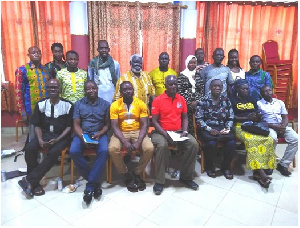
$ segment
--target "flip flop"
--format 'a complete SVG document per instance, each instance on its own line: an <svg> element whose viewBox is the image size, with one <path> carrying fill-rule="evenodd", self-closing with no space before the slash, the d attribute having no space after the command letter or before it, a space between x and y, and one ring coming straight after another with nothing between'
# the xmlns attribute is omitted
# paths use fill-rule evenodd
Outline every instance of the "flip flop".
<svg viewBox="0 0 300 228"><path fill-rule="evenodd" d="M32 188L31 184L26 180L26 177L23 177L21 181L20 179L18 182L19 185L23 190L26 195L26 196L31 198L33 197Z"/></svg>
<svg viewBox="0 0 300 228"><path fill-rule="evenodd" d="M43 189L41 185L38 185L34 190L33 192L34 196L40 196L45 194L45 190Z"/></svg>
<svg viewBox="0 0 300 228"><path fill-rule="evenodd" d="M271 179L268 177L265 178L265 180L261 180L263 179L256 175L253 175L253 179L257 181L261 186L262 187L268 189L271 182Z"/></svg>
<svg viewBox="0 0 300 228"><path fill-rule="evenodd" d="M233 175L230 170L225 170L224 172L224 176L225 178L230 180L233 179Z"/></svg>

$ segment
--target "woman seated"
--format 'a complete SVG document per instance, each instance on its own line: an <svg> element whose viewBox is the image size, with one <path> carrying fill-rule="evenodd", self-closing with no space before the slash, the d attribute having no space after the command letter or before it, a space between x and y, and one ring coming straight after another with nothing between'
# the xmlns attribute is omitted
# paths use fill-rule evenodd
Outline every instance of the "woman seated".
<svg viewBox="0 0 300 228"><path fill-rule="evenodd" d="M188 133L194 135L193 118L195 111L196 104L199 99L204 96L204 82L200 76L200 74L196 72L197 58L193 55L189 55L186 60L185 62L186 66L185 70L181 72L177 80L177 92L182 96L183 96L187 104L188 124Z"/></svg>
<svg viewBox="0 0 300 228"><path fill-rule="evenodd" d="M231 97L231 101L234 112L235 125L236 137L240 140L245 143L245 147L247 152L246 163L246 168L253 171L253 179L257 180L262 187L267 188L271 182L271 178L266 175L271 174L276 165L276 156L274 151L273 140L270 136L264 137L266 136L252 134L241 129L242 122L249 121L258 122L261 120L261 116L258 112L257 105L253 98L249 94L249 88L248 81L244 79L239 79L235 81L235 86L237 91L238 92Z"/></svg>
<svg viewBox="0 0 300 228"><path fill-rule="evenodd" d="M195 116L198 129L200 129L199 133L200 137L205 143L205 165L206 171L208 176L213 178L216 177L214 162L217 152L217 146L220 141L223 145L223 154L224 159L221 167L221 171L223 172L226 179L232 179L233 176L230 170L230 164L233 158L234 153L235 149L235 137L232 131L233 122L234 114L232 109L230 100L226 97L221 94L223 87L222 81L219 79L215 79L211 81L210 88L211 94L205 96L198 102Z"/></svg>

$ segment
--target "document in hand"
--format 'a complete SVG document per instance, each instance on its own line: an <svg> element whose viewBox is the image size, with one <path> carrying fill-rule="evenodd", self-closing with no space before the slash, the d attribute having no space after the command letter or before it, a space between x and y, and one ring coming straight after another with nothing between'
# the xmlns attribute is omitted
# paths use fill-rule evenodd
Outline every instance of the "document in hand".
<svg viewBox="0 0 300 228"><path fill-rule="evenodd" d="M98 144L98 141L94 139L91 139L88 134L83 134L82 133L83 137L85 143L94 144Z"/></svg>
<svg viewBox="0 0 300 228"><path fill-rule="evenodd" d="M181 133L173 131L167 131L167 132L174 142L175 141L184 141L190 138L186 137L180 137Z"/></svg>

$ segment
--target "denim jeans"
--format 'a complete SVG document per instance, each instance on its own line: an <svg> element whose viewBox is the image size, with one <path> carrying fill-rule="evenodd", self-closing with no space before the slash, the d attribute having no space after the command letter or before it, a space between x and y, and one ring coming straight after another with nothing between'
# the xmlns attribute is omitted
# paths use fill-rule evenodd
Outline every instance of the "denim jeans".
<svg viewBox="0 0 300 228"><path fill-rule="evenodd" d="M71 144L70 151L70 156L73 160L80 173L88 182L86 185L86 190L92 190L99 185L100 179L103 169L104 169L108 154L108 139L106 134L101 136L100 136L98 141L99 143L95 146L95 150L97 155L92 168L90 168L87 162L84 158L83 156L84 142L76 135L75 135Z"/></svg>

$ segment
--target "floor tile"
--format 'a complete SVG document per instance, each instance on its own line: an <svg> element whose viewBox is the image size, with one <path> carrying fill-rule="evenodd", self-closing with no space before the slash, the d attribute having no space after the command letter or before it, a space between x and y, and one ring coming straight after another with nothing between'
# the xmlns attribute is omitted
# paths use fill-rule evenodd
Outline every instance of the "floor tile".
<svg viewBox="0 0 300 228"><path fill-rule="evenodd" d="M223 216L217 213L213 213L213 214L208 220L205 224L204 226L245 226L245 225L239 222Z"/></svg>
<svg viewBox="0 0 300 228"><path fill-rule="evenodd" d="M103 204L84 216L77 220L72 223L72 225L82 227L96 226L95 220L100 223L102 227L115 227L113 226L122 227L127 226L129 227L136 226L141 223L144 219L145 218L130 210L112 201L107 201L109 202L104 202Z"/></svg>
<svg viewBox="0 0 300 228"><path fill-rule="evenodd" d="M284 209L291 212L298 213L298 188L297 186L287 185L283 185L283 186L279 200L277 206L278 207L282 209Z"/></svg>
<svg viewBox="0 0 300 228"><path fill-rule="evenodd" d="M183 187L176 191L173 195L197 205L201 206L200 207L214 211L226 194L227 194L228 190L209 184L205 183L200 183L196 181L199 185L199 189L196 191Z"/></svg>
<svg viewBox="0 0 300 228"><path fill-rule="evenodd" d="M147 217L151 221L161 226L203 226L208 219L213 212L202 208L201 207L186 201L174 196L171 196Z"/></svg>
<svg viewBox="0 0 300 228"><path fill-rule="evenodd" d="M296 213L290 212L283 209L277 208L276 209L274 215L273 220L271 225L274 226L298 226L298 214Z"/></svg>
<svg viewBox="0 0 300 228"><path fill-rule="evenodd" d="M218 187L223 188L228 190L232 187L234 183L237 179L234 175L234 178L232 180L228 180L223 176L219 176L215 178L210 178L212 177L207 176L206 172L202 174L201 174L199 178L204 182L215 186Z"/></svg>
<svg viewBox="0 0 300 228"><path fill-rule="evenodd" d="M60 217L60 216L49 209L42 205L40 205L34 209L25 213L20 216L16 218L11 220L3 225L6 226L31 226L29 227L36 226L40 227L43 226L65 226L70 224L65 221L65 220Z"/></svg>
<svg viewBox="0 0 300 228"><path fill-rule="evenodd" d="M142 227L140 226L145 227L153 227L157 226L158 228L159 225L154 223L154 222L151 221L147 219L144 219L141 223L136 226Z"/></svg>
<svg viewBox="0 0 300 228"><path fill-rule="evenodd" d="M7 194L3 197L1 197L1 224L2 224L29 211L41 205L39 202L33 199L26 199L26 197L22 194L20 189L20 191L11 193L12 194Z"/></svg>
<svg viewBox="0 0 300 228"><path fill-rule="evenodd" d="M245 196L233 192L229 192L222 201L215 211L216 212L228 218L230 218L243 224L251 226L262 225L267 226L271 224L274 211L276 207L261 201Z"/></svg>

